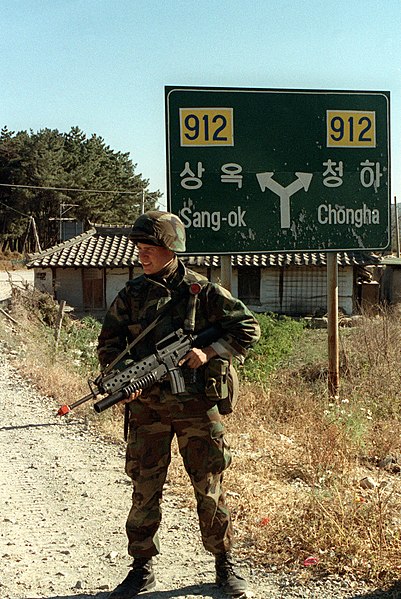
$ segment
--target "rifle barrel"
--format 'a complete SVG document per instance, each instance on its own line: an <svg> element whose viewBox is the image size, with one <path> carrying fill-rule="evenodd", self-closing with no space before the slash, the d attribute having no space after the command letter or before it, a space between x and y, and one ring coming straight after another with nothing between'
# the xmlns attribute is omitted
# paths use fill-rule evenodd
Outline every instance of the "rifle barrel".
<svg viewBox="0 0 401 599"><path fill-rule="evenodd" d="M78 400L70 405L62 405L59 409L57 413L57 415L63 416L70 412L71 410L80 405L92 399L97 397L98 396L92 393L91 393Z"/></svg>

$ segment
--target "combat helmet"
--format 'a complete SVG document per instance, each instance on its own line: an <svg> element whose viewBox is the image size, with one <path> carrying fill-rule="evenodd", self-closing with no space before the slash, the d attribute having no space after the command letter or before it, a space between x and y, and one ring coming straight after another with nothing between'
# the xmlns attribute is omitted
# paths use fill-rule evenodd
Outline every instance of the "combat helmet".
<svg viewBox="0 0 401 599"><path fill-rule="evenodd" d="M161 211L153 210L145 213L138 217L134 224L130 233L130 239L136 243L140 242L164 247L174 252L184 252L186 248L185 244L186 240L185 228L179 217L171 213Z"/></svg>

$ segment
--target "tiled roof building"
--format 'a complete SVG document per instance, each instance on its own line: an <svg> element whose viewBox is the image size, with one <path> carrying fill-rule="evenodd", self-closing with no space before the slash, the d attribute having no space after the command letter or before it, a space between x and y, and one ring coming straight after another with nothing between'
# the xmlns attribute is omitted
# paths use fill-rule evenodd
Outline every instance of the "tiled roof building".
<svg viewBox="0 0 401 599"><path fill-rule="evenodd" d="M130 227L118 227L96 226L80 235L30 257L28 267L35 269L35 285L55 295L57 299L64 299L78 310L99 311L105 310L128 279L142 273L134 244L129 238ZM307 315L326 311L326 254L322 252L268 253L237 255L231 256L233 272L233 294L238 296L255 311L269 311L292 315ZM353 252L338 252L339 280L339 306L347 314L354 312L360 291L359 285L366 266L378 264L381 258L371 253ZM183 254L182 258L189 267L201 272L214 282L220 279L220 256L214 255L195 256Z"/></svg>
<svg viewBox="0 0 401 599"><path fill-rule="evenodd" d="M138 265L137 255L134 244L128 237L131 227L117 227L97 226L82 234L42 252L31 256L28 266L45 268L49 267L74 268L84 267L111 268L120 268ZM270 253L233 255L231 261L233 267L246 266L272 267L277 266L326 266L326 252L303 252L301 253ZM378 263L380 259L370 253L350 251L338 253L338 266L361 266ZM183 255L184 260L189 266L220 267L220 256L214 255L197 256Z"/></svg>

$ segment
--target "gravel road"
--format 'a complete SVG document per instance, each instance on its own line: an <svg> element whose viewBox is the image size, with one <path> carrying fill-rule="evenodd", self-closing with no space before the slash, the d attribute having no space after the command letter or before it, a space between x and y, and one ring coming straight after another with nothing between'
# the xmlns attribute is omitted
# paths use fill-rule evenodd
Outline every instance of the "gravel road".
<svg viewBox="0 0 401 599"><path fill-rule="evenodd" d="M34 270L22 269L21 270L9 271L0 271L0 303L4 301L11 296L11 285L21 288L25 288L27 284L33 286L34 280Z"/></svg>
<svg viewBox="0 0 401 599"><path fill-rule="evenodd" d="M108 593L126 574L129 561L126 551L124 525L131 494L130 483L123 472L124 458L124 445L106 443L96 437L93 430L80 418L60 419L55 416L56 408L54 401L40 396L21 378L9 359L6 346L0 344L0 466L1 477L0 498L0 554L1 564L0 599L87 599L94 597L105 599ZM154 561L158 583L155 591L139 595L147 599L224 599L213 582L214 575L213 560L201 546L195 513L184 506L166 485L161 532L162 552ZM359 584L336 578L302 585L296 575L276 572L259 572L243 565L243 571L250 581L256 599L314 598L318 599L399 597L398 592L382 594L370 592Z"/></svg>

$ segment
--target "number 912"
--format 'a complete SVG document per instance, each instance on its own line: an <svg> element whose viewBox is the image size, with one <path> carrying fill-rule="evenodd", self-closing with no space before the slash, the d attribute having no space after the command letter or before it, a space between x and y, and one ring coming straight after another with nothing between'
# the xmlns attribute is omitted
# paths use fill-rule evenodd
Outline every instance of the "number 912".
<svg viewBox="0 0 401 599"><path fill-rule="evenodd" d="M180 146L233 146L233 108L180 108Z"/></svg>
<svg viewBox="0 0 401 599"><path fill-rule="evenodd" d="M327 147L376 147L375 118L375 111L333 111L331 110L327 112Z"/></svg>

